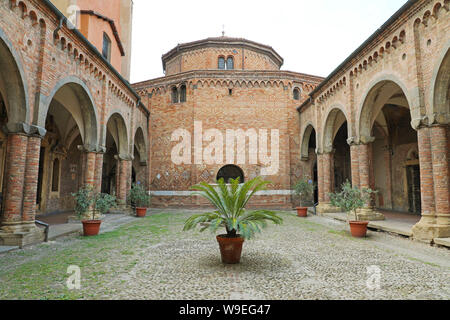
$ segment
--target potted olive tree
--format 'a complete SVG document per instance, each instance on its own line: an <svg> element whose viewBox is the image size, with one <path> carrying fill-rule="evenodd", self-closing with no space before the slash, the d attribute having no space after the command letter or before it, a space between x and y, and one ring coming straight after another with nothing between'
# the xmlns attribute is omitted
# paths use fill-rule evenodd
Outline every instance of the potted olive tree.
<svg viewBox="0 0 450 320"><path fill-rule="evenodd" d="M102 221L98 217L98 213L103 214L108 212L111 207L115 205L116 199L115 197L107 194L95 193L90 185L82 188L76 193L72 193L76 203L75 207L75 211L79 218L80 218L83 225L83 230L84 236L93 236L98 235Z"/></svg>
<svg viewBox="0 0 450 320"><path fill-rule="evenodd" d="M303 178L302 180L298 181L294 187L294 192L300 199L300 207L296 208L298 216L301 217L307 217L308 206L307 208L306 205L311 203L312 196L314 191L315 185L311 179L309 179Z"/></svg>
<svg viewBox="0 0 450 320"><path fill-rule="evenodd" d="M184 231L194 229L197 225L201 226L201 233L207 229L214 233L220 228L225 228L227 233L216 236L221 252L222 262L226 264L236 264L240 262L243 242L254 237L254 235L267 225L267 221L271 221L276 224L282 224L282 218L277 216L275 212L264 210L247 211L245 208L249 201L255 193L264 189L268 182L259 177L242 184L239 183L239 178L230 180L230 184L226 184L223 178L219 180L217 185L213 186L205 182L199 184L192 187L193 190L196 190L195 195L199 195L207 199L217 210L213 212L193 215L185 222Z"/></svg>
<svg viewBox="0 0 450 320"><path fill-rule="evenodd" d="M131 189L129 193L129 198L133 207L134 205L136 209L136 216L139 217L145 217L146 215L147 209L150 204L151 197L140 183L136 183L138 184L133 184Z"/></svg>
<svg viewBox="0 0 450 320"><path fill-rule="evenodd" d="M357 214L357 210L363 208L368 200L370 199L371 195L377 192L367 188L361 190L356 187L352 187L349 181L346 181L342 186L341 192L337 193L330 194L331 202L333 206L341 208L345 212L349 213L349 217L353 213L355 220L349 220L350 228L352 236L357 237L366 237L367 231L368 221L359 221L359 218Z"/></svg>

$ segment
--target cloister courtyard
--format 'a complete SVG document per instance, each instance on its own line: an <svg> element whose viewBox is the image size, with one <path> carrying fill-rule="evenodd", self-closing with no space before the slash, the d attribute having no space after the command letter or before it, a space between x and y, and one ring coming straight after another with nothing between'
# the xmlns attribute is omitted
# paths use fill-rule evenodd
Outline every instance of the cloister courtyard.
<svg viewBox="0 0 450 320"><path fill-rule="evenodd" d="M146 218L140 218L116 213L110 223L107 215L99 236L83 237L75 234L40 244L0 254L0 299L87 299L138 300L142 299L161 300L254 300L377 299L427 299L448 300L450 296L450 252L445 248L436 247L384 232L369 231L366 238L359 239L351 237L347 223L311 214L306 218L300 218L292 211L278 211L284 222L281 226L271 225L254 239L244 243L241 263L237 265L226 265L221 262L217 241L211 232L182 232L183 224L189 216L201 210L171 209L149 209ZM72 274L67 272L70 266L79 266L81 276L80 289L68 290L67 281ZM379 286L370 286L370 270L375 266L379 271Z"/></svg>

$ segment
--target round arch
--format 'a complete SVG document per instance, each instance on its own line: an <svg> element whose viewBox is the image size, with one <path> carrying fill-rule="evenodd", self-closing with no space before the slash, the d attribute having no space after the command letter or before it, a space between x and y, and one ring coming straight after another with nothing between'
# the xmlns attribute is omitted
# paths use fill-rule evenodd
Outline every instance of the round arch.
<svg viewBox="0 0 450 320"><path fill-rule="evenodd" d="M323 127L323 138L322 145L323 151L331 151L333 144L334 139L337 133L340 128L345 122L349 123L347 115L344 108L340 106L336 105L331 107L325 119ZM351 128L352 127L348 126L348 136L351 136Z"/></svg>
<svg viewBox="0 0 450 320"><path fill-rule="evenodd" d="M219 170L217 176L217 181L219 181L222 177L225 181L225 183L229 183L229 180L232 179L240 178L240 183L244 183L245 182L245 178L243 170L239 167L235 165L226 165Z"/></svg>
<svg viewBox="0 0 450 320"><path fill-rule="evenodd" d="M3 97L8 115L8 128L13 131L16 129L12 127L19 123L29 123L29 104L27 83L26 83L22 64L20 63L21 59L8 39L2 29L0 29L0 91Z"/></svg>
<svg viewBox="0 0 450 320"><path fill-rule="evenodd" d="M303 133L301 143L301 159L304 160L308 160L309 158L309 144L311 136L311 134L314 132L312 131L316 132L316 140L317 138L317 132L314 127L312 123L308 123Z"/></svg>
<svg viewBox="0 0 450 320"><path fill-rule="evenodd" d="M49 96L42 101L41 100L40 109L37 118L37 125L41 127L45 127L46 118L51 104L56 100L60 105L64 106L74 119L79 129L83 144L89 149L96 149L98 144L98 116L94 101L89 89L84 82L72 75L57 82Z"/></svg>
<svg viewBox="0 0 450 320"><path fill-rule="evenodd" d="M407 107L410 111L412 119L420 118L420 109L415 110L411 109L412 104L412 100L405 85L394 75L383 75L370 82L365 92L360 106L358 110L357 123L357 133L360 139L363 137L371 137L372 128L379 113L388 102L393 99L397 99L397 103L401 103ZM405 101L401 101L402 97L399 97L400 93L402 96Z"/></svg>
<svg viewBox="0 0 450 320"><path fill-rule="evenodd" d="M431 101L430 103L431 107L431 113L433 118L433 122L437 120L437 122L442 123L446 123L450 122L450 42L449 42L445 51L441 56L441 57L433 75L431 96L430 94Z"/></svg>
<svg viewBox="0 0 450 320"><path fill-rule="evenodd" d="M140 125L136 130L134 137L134 146L133 146L139 154L141 162L146 162L148 158L147 152L148 150L148 146L146 136L144 133L144 131Z"/></svg>
<svg viewBox="0 0 450 320"><path fill-rule="evenodd" d="M115 112L110 115L107 121L106 130L110 133L113 138L117 148L118 154L124 157L129 156L129 146L128 129L124 117L119 112ZM104 146L106 143L106 133L104 136Z"/></svg>

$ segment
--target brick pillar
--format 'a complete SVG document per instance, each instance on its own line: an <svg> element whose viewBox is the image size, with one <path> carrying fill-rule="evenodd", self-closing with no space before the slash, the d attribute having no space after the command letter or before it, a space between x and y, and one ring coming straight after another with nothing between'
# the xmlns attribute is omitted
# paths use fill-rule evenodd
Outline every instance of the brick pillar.
<svg viewBox="0 0 450 320"><path fill-rule="evenodd" d="M338 212L339 209L332 207L330 203L331 199L330 195L333 191L332 179L333 157L333 152L325 152L327 153L317 154L318 174L319 200L319 204L317 208L317 212L321 214L331 212Z"/></svg>
<svg viewBox="0 0 450 320"><path fill-rule="evenodd" d="M323 159L323 155L321 154L317 154L318 183L318 192L319 204L322 203L324 203L325 200L324 195L324 176Z"/></svg>
<svg viewBox="0 0 450 320"><path fill-rule="evenodd" d="M350 145L351 161L351 166L352 186L355 187L360 187L359 163L359 145L353 143L353 144Z"/></svg>
<svg viewBox="0 0 450 320"><path fill-rule="evenodd" d="M371 144L374 139L372 138L368 138L366 143L361 143L359 146L359 179L360 189L369 188L373 188L373 182L374 182L372 169L371 148ZM374 197L372 196L366 203L366 207L358 211L358 215L360 220L370 221L379 220L383 220L386 218L382 214L374 210Z"/></svg>
<svg viewBox="0 0 450 320"><path fill-rule="evenodd" d="M332 153L325 153L322 155L323 159L323 181L324 199L324 203L329 205L330 201L330 194L332 191L332 179L331 175L332 165L332 160L333 158Z"/></svg>
<svg viewBox="0 0 450 320"><path fill-rule="evenodd" d="M6 176L3 197L2 231L10 233L18 231L22 231L22 209L24 189L25 167L26 162L27 146L28 139L26 135L18 134L9 134L7 140L6 168L5 175Z"/></svg>
<svg viewBox="0 0 450 320"><path fill-rule="evenodd" d="M83 181L85 186L90 186L94 187L95 182L95 178L96 158L96 153L94 152L86 152L85 157L85 164L84 177Z"/></svg>
<svg viewBox="0 0 450 320"><path fill-rule="evenodd" d="M428 127L424 127L417 131L418 137L419 160L420 166L421 194L421 199L422 217L426 218L427 222L434 223L435 204L434 193L433 171L432 158L431 148L430 131Z"/></svg>
<svg viewBox="0 0 450 320"><path fill-rule="evenodd" d="M34 223L35 219L36 209L37 187L38 182L39 164L40 157L41 137L37 136L29 136L28 141L26 159L25 175L24 182L24 189L23 212L23 220L30 223Z"/></svg>
<svg viewBox="0 0 450 320"><path fill-rule="evenodd" d="M95 187L94 189L97 193L101 193L102 181L103 160L103 153L98 153L96 154L95 163L95 184L94 182Z"/></svg>
<svg viewBox="0 0 450 320"><path fill-rule="evenodd" d="M7 146L5 180L5 184L3 196L3 213L1 218L0 239L0 245L18 246L22 247L26 245L44 241L44 234L42 229L36 227L35 220L36 197L41 139L40 137L31 136L21 133L11 133L8 135Z"/></svg>
<svg viewBox="0 0 450 320"><path fill-rule="evenodd" d="M418 138L421 184L422 218L413 228L413 236L417 239L429 242L436 238L445 238L450 237L450 193L449 177L450 173L449 164L449 138L447 135L448 125L436 125L431 127L423 126L418 128Z"/></svg>
<svg viewBox="0 0 450 320"><path fill-rule="evenodd" d="M129 179L131 178L129 173L130 169L131 161L127 160L119 159L118 162L118 170L116 176L118 173L117 188L117 197L120 202L124 205L126 205L127 196L128 190Z"/></svg>
<svg viewBox="0 0 450 320"><path fill-rule="evenodd" d="M431 138L432 163L433 167L433 175L435 198L435 202L437 217L437 224L445 226L450 229L450 192L449 181L450 175L448 163L449 159L447 158L448 154L448 143L447 130L446 126L432 126L430 130Z"/></svg>

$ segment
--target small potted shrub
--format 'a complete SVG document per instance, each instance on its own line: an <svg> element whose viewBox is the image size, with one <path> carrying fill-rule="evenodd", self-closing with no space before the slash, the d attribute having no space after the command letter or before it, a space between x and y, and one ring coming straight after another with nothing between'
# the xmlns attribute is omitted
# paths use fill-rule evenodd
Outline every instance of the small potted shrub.
<svg viewBox="0 0 450 320"><path fill-rule="evenodd" d="M267 221L271 221L276 224L282 224L282 219L273 212L265 210L247 211L245 208L248 202L256 192L263 190L269 182L264 181L259 177L242 184L239 183L239 178L235 179L231 179L230 184L226 184L223 178L219 180L217 185L213 186L205 182L199 184L192 187L192 189L198 191L194 195L199 195L207 199L217 210L212 212L193 215L185 222L184 231L194 229L197 225L201 226L200 232L210 229L214 234L220 228L226 228L226 234L216 236L221 252L222 262L226 264L236 264L240 262L242 247L245 240L253 238L256 232L261 232L262 228L266 227Z"/></svg>
<svg viewBox="0 0 450 320"><path fill-rule="evenodd" d="M344 212L348 212L350 215L353 213L356 220L349 220L350 228L352 236L357 237L366 237L367 231L368 221L359 221L359 218L357 214L357 210L363 208L365 204L370 198L371 194L377 192L367 188L361 190L355 187L352 187L349 181L346 181L342 186L342 191L338 193L330 194L331 198L331 203L333 206L341 208Z"/></svg>
<svg viewBox="0 0 450 320"><path fill-rule="evenodd" d="M136 183L138 184L133 184L131 189L129 193L129 198L131 202L132 205L135 206L136 210L136 216L139 217L145 217L146 215L147 209L150 204L150 201L151 197L140 183Z"/></svg>
<svg viewBox="0 0 450 320"><path fill-rule="evenodd" d="M297 183L294 187L294 192L300 199L300 207L297 207L297 213L299 217L307 217L307 213L308 207L304 206L311 202L312 197L314 192L315 185L312 180L305 178L301 180L297 182Z"/></svg>
<svg viewBox="0 0 450 320"><path fill-rule="evenodd" d="M116 197L112 195L106 194L100 194L96 196L95 204L95 208L103 215L109 212L110 209L116 206Z"/></svg>
<svg viewBox="0 0 450 320"><path fill-rule="evenodd" d="M96 217L98 217L97 213L104 214L108 212L111 207L115 206L116 202L116 198L113 196L107 194L95 193L92 187L88 186L80 189L77 193L73 193L72 195L75 199L76 204L75 207L75 211L79 218L80 218L83 225L83 230L84 236L93 236L98 235L102 221ZM90 217L88 213L90 211L93 213Z"/></svg>
<svg viewBox="0 0 450 320"><path fill-rule="evenodd" d="M76 204L74 209L77 215L80 219L83 225L84 236L88 236L97 235L99 231L101 223L101 220L95 218L95 210L93 193L93 189L91 186L87 186L80 189L76 193L72 193L72 195L75 199ZM88 211L92 211L91 219L89 220Z"/></svg>

